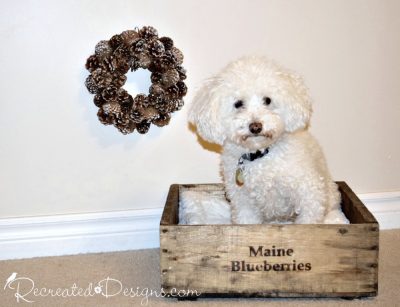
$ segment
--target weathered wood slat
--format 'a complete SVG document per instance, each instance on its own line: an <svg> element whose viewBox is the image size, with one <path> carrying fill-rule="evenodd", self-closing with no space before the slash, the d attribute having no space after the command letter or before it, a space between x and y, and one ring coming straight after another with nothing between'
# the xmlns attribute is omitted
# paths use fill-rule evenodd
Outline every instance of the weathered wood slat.
<svg viewBox="0 0 400 307"><path fill-rule="evenodd" d="M161 219L160 225L169 225L178 224L178 220L179 198L179 186L178 184L174 184L170 186L170 187L166 202Z"/></svg>
<svg viewBox="0 0 400 307"><path fill-rule="evenodd" d="M364 205L354 192L350 188L345 182L337 182L342 198L342 209L351 222L352 223L378 223L374 217Z"/></svg>

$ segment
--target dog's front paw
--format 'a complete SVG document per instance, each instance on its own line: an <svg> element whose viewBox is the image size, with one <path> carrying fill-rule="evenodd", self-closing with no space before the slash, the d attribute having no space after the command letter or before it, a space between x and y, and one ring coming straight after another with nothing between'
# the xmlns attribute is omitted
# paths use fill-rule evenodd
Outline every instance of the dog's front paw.
<svg viewBox="0 0 400 307"><path fill-rule="evenodd" d="M232 224L261 224L263 223L262 220L260 220L256 218L232 218Z"/></svg>
<svg viewBox="0 0 400 307"><path fill-rule="evenodd" d="M260 214L257 212L246 210L238 210L240 211L236 213L238 214L232 214L232 223L235 224L262 224L263 220Z"/></svg>
<svg viewBox="0 0 400 307"><path fill-rule="evenodd" d="M303 216L304 217L297 217L294 223L295 224L312 224L315 222L312 222L308 219L310 218L307 218Z"/></svg>
<svg viewBox="0 0 400 307"><path fill-rule="evenodd" d="M331 211L325 216L324 221L325 224L349 224L349 221L342 211L340 209L336 209Z"/></svg>
<svg viewBox="0 0 400 307"><path fill-rule="evenodd" d="M305 215L300 215L296 217L295 224L322 224L323 222L323 218L319 216Z"/></svg>

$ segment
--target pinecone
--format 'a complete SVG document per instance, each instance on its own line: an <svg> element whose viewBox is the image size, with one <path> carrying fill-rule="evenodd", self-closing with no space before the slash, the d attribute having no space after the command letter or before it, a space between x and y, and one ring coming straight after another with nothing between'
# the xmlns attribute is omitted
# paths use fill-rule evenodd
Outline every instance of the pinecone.
<svg viewBox="0 0 400 307"><path fill-rule="evenodd" d="M144 26L143 28L139 30L139 35L143 38L147 40L150 40L158 37L158 33L157 31L154 27L148 26Z"/></svg>
<svg viewBox="0 0 400 307"><path fill-rule="evenodd" d="M131 110L133 105L133 99L129 94L129 99L126 100L121 103L121 108L122 112L127 114L130 113Z"/></svg>
<svg viewBox="0 0 400 307"><path fill-rule="evenodd" d="M127 79L127 77L123 74L115 73L113 76L113 85L118 88L122 87L125 83Z"/></svg>
<svg viewBox="0 0 400 307"><path fill-rule="evenodd" d="M184 103L185 102L181 99L176 99L175 102L175 110L173 111L177 111L179 110L183 107Z"/></svg>
<svg viewBox="0 0 400 307"><path fill-rule="evenodd" d="M125 135L131 133L135 130L136 126L136 125L133 121L129 121L128 124L122 125L124 124L117 124L116 126L120 132L124 134Z"/></svg>
<svg viewBox="0 0 400 307"><path fill-rule="evenodd" d="M134 98L133 102L134 108L140 107L144 107L144 106L148 105L147 99L146 95L142 94L139 94Z"/></svg>
<svg viewBox="0 0 400 307"><path fill-rule="evenodd" d="M94 104L98 107L102 107L103 104L107 103L107 101L103 99L102 95L100 94L96 94L94 98Z"/></svg>
<svg viewBox="0 0 400 307"><path fill-rule="evenodd" d="M112 54L111 56L104 59L102 63L102 67L108 71L112 73L113 73L117 70L118 66L118 62L117 58L115 58Z"/></svg>
<svg viewBox="0 0 400 307"><path fill-rule="evenodd" d="M129 30L122 32L121 35L123 42L126 46L130 46L139 38L139 34L136 31L132 30Z"/></svg>
<svg viewBox="0 0 400 307"><path fill-rule="evenodd" d="M133 99L131 95L125 90L121 88L117 91L117 101L121 106L123 112L126 113L132 108L133 104Z"/></svg>
<svg viewBox="0 0 400 307"><path fill-rule="evenodd" d="M97 56L95 55L91 55L87 60L85 65L86 69L90 71L91 72L100 67L100 62Z"/></svg>
<svg viewBox="0 0 400 307"><path fill-rule="evenodd" d="M124 75L125 74L129 71L130 67L129 63L124 59L120 59L122 60L117 61L117 67L116 71Z"/></svg>
<svg viewBox="0 0 400 307"><path fill-rule="evenodd" d="M131 121L128 115L129 114L125 114L122 112L120 112L115 114L115 119L114 124L116 128L129 125L130 121Z"/></svg>
<svg viewBox="0 0 400 307"><path fill-rule="evenodd" d="M158 84L154 84L154 83L150 86L149 93L153 95L162 96L160 95L164 96L164 91L162 87Z"/></svg>
<svg viewBox="0 0 400 307"><path fill-rule="evenodd" d="M179 92L179 96L183 97L184 96L187 94L187 87L184 82L180 81L176 83L176 85L178 88Z"/></svg>
<svg viewBox="0 0 400 307"><path fill-rule="evenodd" d="M149 51L151 55L151 56L156 57L160 57L165 51L164 45L159 41L157 40L153 40L149 45Z"/></svg>
<svg viewBox="0 0 400 307"><path fill-rule="evenodd" d="M122 36L118 34L117 34L113 36L112 36L110 40L109 39L109 44L111 47L111 48L115 50L116 49L120 46L123 42Z"/></svg>
<svg viewBox="0 0 400 307"><path fill-rule="evenodd" d="M151 82L154 83L160 82L162 78L162 74L158 72L152 72L151 76L150 79L151 77Z"/></svg>
<svg viewBox="0 0 400 307"><path fill-rule="evenodd" d="M155 58L154 58L152 63L151 64L148 69L152 72L159 72L163 73L170 69L173 69L175 66L175 61L173 57L170 53L171 52L167 51L161 57Z"/></svg>
<svg viewBox="0 0 400 307"><path fill-rule="evenodd" d="M133 43L132 44L130 48L130 53L133 55L141 53L148 48L146 40L142 39L138 39Z"/></svg>
<svg viewBox="0 0 400 307"><path fill-rule="evenodd" d="M91 75L90 75L86 78L85 83L85 84L90 94L96 94L98 90L98 88Z"/></svg>
<svg viewBox="0 0 400 307"><path fill-rule="evenodd" d="M139 61L140 60L136 57L134 56L129 59L128 63L130 67L131 71L135 71L140 68Z"/></svg>
<svg viewBox="0 0 400 307"><path fill-rule="evenodd" d="M117 88L116 88L112 86L109 86L103 90L102 93L102 97L107 101L115 100L117 95Z"/></svg>
<svg viewBox="0 0 400 307"><path fill-rule="evenodd" d="M113 101L114 102L107 103L103 105L102 104L102 108L105 114L112 114L116 115L121 113L121 107L117 102Z"/></svg>
<svg viewBox="0 0 400 307"><path fill-rule="evenodd" d="M161 70L164 71L175 67L176 66L175 59L171 53L172 52L168 51L161 57L156 60L157 66L161 67Z"/></svg>
<svg viewBox="0 0 400 307"><path fill-rule="evenodd" d="M175 66L177 67L175 68L178 72L181 80L185 80L187 78L186 73L186 68L185 70L182 66L178 65L179 66Z"/></svg>
<svg viewBox="0 0 400 307"><path fill-rule="evenodd" d="M153 106L161 113L169 113L174 109L170 107L170 101L164 100L162 100Z"/></svg>
<svg viewBox="0 0 400 307"><path fill-rule="evenodd" d="M119 48L113 53L112 58L111 64L112 66L111 71L116 71L120 73L121 74L126 74L129 70L129 65L128 61L129 57L130 56L128 51L125 51L127 50L123 48Z"/></svg>
<svg viewBox="0 0 400 307"><path fill-rule="evenodd" d="M163 110L160 110L161 113L172 113L178 110L180 107L179 108L180 102L182 100L178 99L170 99L166 105L165 105Z"/></svg>
<svg viewBox="0 0 400 307"><path fill-rule="evenodd" d="M111 125L113 123L113 119L112 115L107 114L102 110L104 109L100 108L97 113L98 118L102 124L107 125Z"/></svg>
<svg viewBox="0 0 400 307"><path fill-rule="evenodd" d="M164 103L164 94L149 94L148 98L149 104L149 105L154 106L157 108L157 106Z"/></svg>
<svg viewBox="0 0 400 307"><path fill-rule="evenodd" d="M134 109L133 107L129 113L129 118L135 123L139 123L143 121L144 120L143 115L143 108L139 107L135 107Z"/></svg>
<svg viewBox="0 0 400 307"><path fill-rule="evenodd" d="M92 76L93 80L96 84L98 88L104 88L108 86L112 83L113 79L113 76L107 71L103 69L99 68L92 72Z"/></svg>
<svg viewBox="0 0 400 307"><path fill-rule="evenodd" d="M173 40L171 38L167 37L162 37L158 40L161 41L163 43L165 50L170 50L173 46Z"/></svg>
<svg viewBox="0 0 400 307"><path fill-rule="evenodd" d="M148 68L149 71L153 73L157 73L155 72L161 73L165 72L166 69L161 66L161 62L160 58L154 58L152 62L150 64Z"/></svg>
<svg viewBox="0 0 400 307"><path fill-rule="evenodd" d="M175 85L171 86L166 89L167 94L171 99L178 98L179 96L179 88Z"/></svg>
<svg viewBox="0 0 400 307"><path fill-rule="evenodd" d="M182 53L178 48L174 47L171 50L171 51L173 55L176 60L176 64L181 65L183 62L184 57Z"/></svg>
<svg viewBox="0 0 400 307"><path fill-rule="evenodd" d="M109 44L108 41L104 40L101 40L95 47L95 53L98 57L103 58L110 56L112 52L112 49Z"/></svg>
<svg viewBox="0 0 400 307"><path fill-rule="evenodd" d="M169 114L160 113L157 119L153 120L152 123L159 127L164 127L162 126L168 125L169 122L171 118Z"/></svg>
<svg viewBox="0 0 400 307"><path fill-rule="evenodd" d="M161 80L161 84L165 87L169 87L175 84L179 81L179 73L174 69L170 69L163 74Z"/></svg>
<svg viewBox="0 0 400 307"><path fill-rule="evenodd" d="M142 53L137 56L138 57L138 61L137 65L142 68L147 69L151 62L151 59L148 53Z"/></svg>
<svg viewBox="0 0 400 307"><path fill-rule="evenodd" d="M148 132L150 127L150 123L146 121L143 121L136 125L136 127L137 131L141 134L144 134Z"/></svg>
<svg viewBox="0 0 400 307"><path fill-rule="evenodd" d="M156 109L152 107L148 107L143 110L143 118L149 122L156 119L159 115L157 110Z"/></svg>
<svg viewBox="0 0 400 307"><path fill-rule="evenodd" d="M116 49L113 53L113 56L118 60L122 59L121 58L125 60L129 57L130 57L130 53L129 48L125 47L125 45L122 45Z"/></svg>

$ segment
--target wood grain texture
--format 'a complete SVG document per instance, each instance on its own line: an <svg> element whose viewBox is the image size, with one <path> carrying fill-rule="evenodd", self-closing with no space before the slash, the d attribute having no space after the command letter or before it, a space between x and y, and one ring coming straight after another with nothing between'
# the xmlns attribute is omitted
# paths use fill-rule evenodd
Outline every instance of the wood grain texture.
<svg viewBox="0 0 400 307"><path fill-rule="evenodd" d="M378 223L374 217L365 206L362 202L357 196L350 188L345 182L336 182L339 188L341 194L342 200L342 209L346 216L347 216L351 223Z"/></svg>
<svg viewBox="0 0 400 307"><path fill-rule="evenodd" d="M167 198L166 204L164 208L160 223L160 225L171 225L178 224L178 220L179 198L179 186L178 184L175 184L171 185L168 193Z"/></svg>
<svg viewBox="0 0 400 307"><path fill-rule="evenodd" d="M339 183L345 213L353 224L345 225L325 225L321 224L307 225L190 225L177 225L177 215L179 196L169 195L167 203L160 227L161 280L163 289L168 293L172 288L196 290L206 296L211 295L294 297L300 296L325 297L335 296L348 297L373 296L377 294L378 279L379 225L360 201L352 195L349 187L343 183ZM175 186L170 192L179 194L179 186Z"/></svg>

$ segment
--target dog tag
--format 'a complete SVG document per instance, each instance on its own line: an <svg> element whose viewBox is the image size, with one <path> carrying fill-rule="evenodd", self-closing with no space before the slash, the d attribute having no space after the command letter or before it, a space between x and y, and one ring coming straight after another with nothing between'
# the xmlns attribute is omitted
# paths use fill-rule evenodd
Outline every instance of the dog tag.
<svg viewBox="0 0 400 307"><path fill-rule="evenodd" d="M235 180L236 178L236 183L238 186L242 186L244 183L243 172L241 168L237 168L236 173Z"/></svg>

